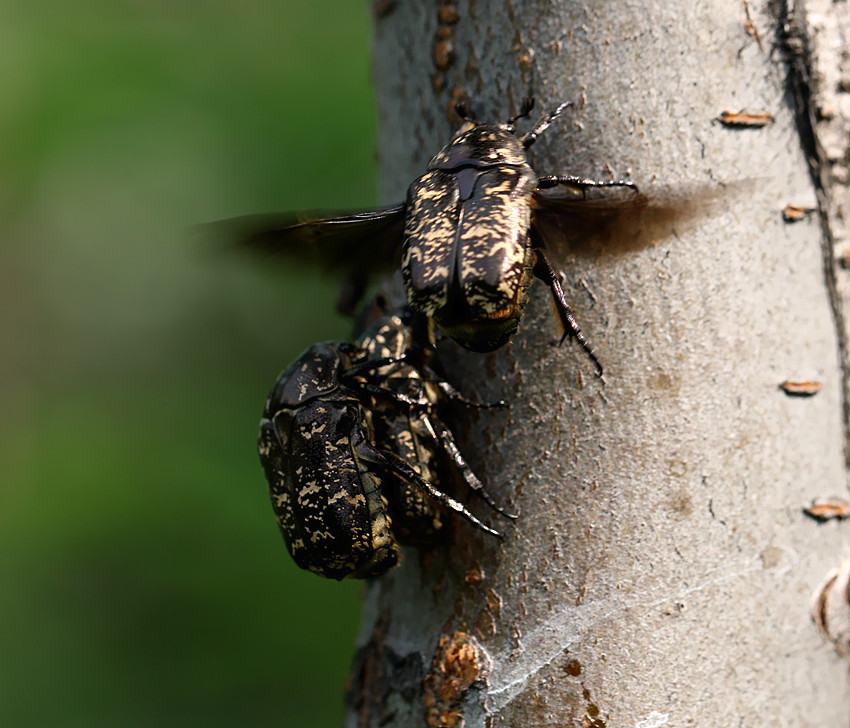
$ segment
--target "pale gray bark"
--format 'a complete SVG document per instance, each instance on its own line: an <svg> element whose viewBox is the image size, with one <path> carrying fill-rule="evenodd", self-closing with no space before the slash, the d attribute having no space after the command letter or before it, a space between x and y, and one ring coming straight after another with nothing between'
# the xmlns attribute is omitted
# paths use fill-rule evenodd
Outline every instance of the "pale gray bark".
<svg viewBox="0 0 850 728"><path fill-rule="evenodd" d="M794 726L847 727L850 702L846 664L820 636L809 618L810 596L847 549L848 527L834 520L820 525L800 510L815 497L846 493L841 288L828 286L836 209L787 224L780 214L787 203L818 209L819 195L811 177L780 38L782 8L764 3L717 0L702 2L458 2L458 22L446 28L458 56L441 70L444 88L435 94L433 56L440 3L407 0L384 8L376 23L375 75L381 128L379 151L385 201L394 203L452 132L446 114L452 88L471 96L478 118L502 120L516 111L523 95L535 95L539 114L566 99L586 99L583 110L570 112L541 139L532 155L537 172L632 178L647 192L661 187L711 193L704 214L633 250L574 258L565 267L567 296L606 369L603 383L576 345L549 346L557 334L544 287L537 283L519 334L510 345L488 356L446 348L453 378L471 397L508 399L510 411L470 415L468 432L458 432L464 450L495 495L521 513L515 526L492 519L508 535L503 544L456 522L449 543L428 555L407 549L404 566L368 586L347 722L349 726L451 725L453 707L431 701L442 686L464 698L458 711L467 726ZM716 120L726 110L771 113L773 122L761 128L731 129ZM815 380L823 385L815 397L789 397L778 386L785 380ZM435 661L441 637L471 634L471 645L447 639ZM453 684L442 669L467 669Z"/></svg>

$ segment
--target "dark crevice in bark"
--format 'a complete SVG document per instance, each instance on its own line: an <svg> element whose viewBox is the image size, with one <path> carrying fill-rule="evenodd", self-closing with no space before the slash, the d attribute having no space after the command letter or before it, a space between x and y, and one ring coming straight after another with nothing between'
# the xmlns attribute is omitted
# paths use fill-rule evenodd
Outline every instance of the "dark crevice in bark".
<svg viewBox="0 0 850 728"><path fill-rule="evenodd" d="M817 135L813 101L815 89L812 68L813 55L805 11L802 2L790 0L778 0L774 6L778 23L779 45L783 49L787 65L786 92L794 114L802 148L807 159L810 174L818 202L818 214L822 233L821 248L825 282L835 328L841 376L842 418L844 430L844 448L845 472L850 482L850 401L847 394L850 383L850 365L845 318L836 279L835 241L829 218L830 202L830 187L828 183L828 165Z"/></svg>

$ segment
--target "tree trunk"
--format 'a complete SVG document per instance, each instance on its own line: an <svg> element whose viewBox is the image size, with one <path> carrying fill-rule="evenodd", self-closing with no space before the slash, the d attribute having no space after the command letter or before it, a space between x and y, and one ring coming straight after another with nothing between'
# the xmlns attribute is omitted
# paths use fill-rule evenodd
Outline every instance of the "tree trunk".
<svg viewBox="0 0 850 728"><path fill-rule="evenodd" d="M488 356L442 348L450 378L471 398L508 400L509 410L464 414L457 432L463 451L495 496L520 514L515 524L491 520L507 536L502 544L453 518L448 542L430 552L407 549L404 566L369 585L349 698L348 726L633 726L848 726L847 666L811 624L809 598L846 545L846 527L836 520L820 523L802 513L814 497L845 494L844 319L832 259L839 215L823 174L815 113L804 103L813 85L804 16L789 17L778 3L711 0L698 4L663 2L431 2L376 3L375 71L380 129L379 158L386 202L396 202L450 135L448 110L459 97L470 97L477 118L502 121L518 110L521 97L534 95L540 116L564 100L584 101L554 124L533 148L537 173L632 179L645 191L678 189L708 200L700 214L653 220L638 244L575 254L564 267L566 294L606 370L601 381L577 345L551 346L558 335L543 285L537 283L519 333L511 344ZM724 111L749 112L759 124L733 126L719 119ZM782 382L801 382L802 397L787 393ZM805 211L782 218L788 203ZM785 30L795 54L786 54Z"/></svg>

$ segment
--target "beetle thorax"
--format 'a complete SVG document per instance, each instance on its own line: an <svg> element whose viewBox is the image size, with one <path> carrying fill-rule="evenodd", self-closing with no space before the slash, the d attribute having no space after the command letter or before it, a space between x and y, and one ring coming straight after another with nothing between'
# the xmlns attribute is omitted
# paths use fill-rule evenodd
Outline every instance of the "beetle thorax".
<svg viewBox="0 0 850 728"><path fill-rule="evenodd" d="M467 166L478 167L486 167L502 165L527 165L527 155L524 147L510 127L500 124L480 124L456 137L435 156L429 164L428 169L452 170Z"/></svg>

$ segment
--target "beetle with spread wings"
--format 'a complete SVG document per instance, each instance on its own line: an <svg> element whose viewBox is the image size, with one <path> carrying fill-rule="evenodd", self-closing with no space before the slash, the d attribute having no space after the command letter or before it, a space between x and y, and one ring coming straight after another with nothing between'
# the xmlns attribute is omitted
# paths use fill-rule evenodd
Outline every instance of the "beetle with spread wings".
<svg viewBox="0 0 850 728"><path fill-rule="evenodd" d="M273 221L261 215L236 220L243 228L242 240L249 245L306 259L316 255L316 263L348 272L356 304L370 276L400 265L409 306L432 319L446 335L470 351L493 351L508 342L519 326L533 277L543 280L550 289L565 336L576 338L601 375L602 367L582 333L566 300L547 250L547 239L564 231L563 215L600 200L588 200L590 190L623 189L631 206L641 199L634 184L627 181L598 181L567 175L538 176L528 162L528 149L571 102L563 103L522 136L516 135L516 121L530 113L534 100L526 99L519 114L502 124L479 124L470 119L462 105L457 108L465 123L452 139L428 164L427 171L410 185L405 203L379 209L343 214L309 212L284 215Z"/></svg>

